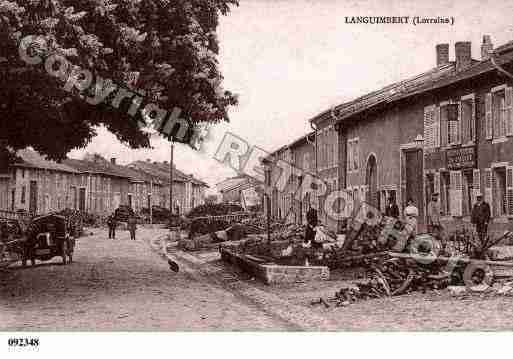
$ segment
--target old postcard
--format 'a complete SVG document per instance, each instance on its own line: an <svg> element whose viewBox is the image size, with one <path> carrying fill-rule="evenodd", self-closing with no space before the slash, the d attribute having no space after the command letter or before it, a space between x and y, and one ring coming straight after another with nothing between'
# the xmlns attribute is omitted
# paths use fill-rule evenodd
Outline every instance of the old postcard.
<svg viewBox="0 0 513 359"><path fill-rule="evenodd" d="M0 0L0 327L5 353L36 351L45 346L47 332L132 333L130 343L143 342L144 332L389 332L508 331L513 329L513 141L513 3L505 1L241 0ZM86 337L74 337L85 346Z"/></svg>

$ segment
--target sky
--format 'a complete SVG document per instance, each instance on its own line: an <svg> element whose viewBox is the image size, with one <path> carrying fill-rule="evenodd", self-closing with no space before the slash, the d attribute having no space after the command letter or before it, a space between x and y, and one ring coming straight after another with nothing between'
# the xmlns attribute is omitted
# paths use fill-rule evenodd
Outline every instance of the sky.
<svg viewBox="0 0 513 359"><path fill-rule="evenodd" d="M419 1L367 0L357 1L335 0L240 0L240 6L232 9L230 15L221 18L218 33L220 44L219 64L224 78L223 87L239 95L239 105L230 111L230 123L215 125L203 152L198 152L182 144L175 144L174 158L177 168L205 181L212 186L235 173L224 165L214 160L213 156L227 130L245 139L249 144L271 151L307 133L311 129L308 120L324 110L384 86L436 67L435 44L450 43L450 60L454 60L454 43L458 41L472 41L472 57L480 60L480 46L483 34L490 34L495 47L513 40L513 1L485 0ZM86 148L72 151L69 157L80 158L87 152L99 153L107 158L117 157L118 163L125 164L138 160L167 161L170 156L170 142L160 138L152 138L153 149L133 150L122 144L109 131L100 128L98 134ZM409 24L346 24L345 16L411 16ZM414 26L410 21L414 17L454 17L454 25L440 24L425 24Z"/></svg>

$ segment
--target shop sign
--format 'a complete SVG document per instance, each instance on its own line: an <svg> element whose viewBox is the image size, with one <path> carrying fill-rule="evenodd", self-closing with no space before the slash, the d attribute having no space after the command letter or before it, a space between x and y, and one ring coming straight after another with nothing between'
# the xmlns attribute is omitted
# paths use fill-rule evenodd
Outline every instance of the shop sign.
<svg viewBox="0 0 513 359"><path fill-rule="evenodd" d="M470 147L456 148L447 150L447 168L450 170L455 170L465 168L471 168L475 167L476 163L476 157L475 146Z"/></svg>

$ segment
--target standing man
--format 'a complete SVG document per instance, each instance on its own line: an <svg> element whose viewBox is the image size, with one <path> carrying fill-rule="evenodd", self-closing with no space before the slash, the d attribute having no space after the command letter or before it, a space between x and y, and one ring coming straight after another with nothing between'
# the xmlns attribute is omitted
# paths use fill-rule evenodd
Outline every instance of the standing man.
<svg viewBox="0 0 513 359"><path fill-rule="evenodd" d="M107 223L109 230L109 239L115 239L115 229L117 224L116 221L114 214L111 214L108 218Z"/></svg>
<svg viewBox="0 0 513 359"><path fill-rule="evenodd" d="M440 231L441 229L440 217L441 213L440 204L438 201L438 193L433 193L430 201L427 208L427 228L429 233L433 233L436 231Z"/></svg>
<svg viewBox="0 0 513 359"><path fill-rule="evenodd" d="M393 196L390 196L388 200L389 200L389 202L385 210L385 216L388 217L392 217L398 219L399 217L399 209Z"/></svg>
<svg viewBox="0 0 513 359"><path fill-rule="evenodd" d="M304 242L306 243L310 242L312 244L315 237L316 232L315 228L317 227L318 223L318 219L317 210L311 207L310 208L306 215L307 225L306 225Z"/></svg>
<svg viewBox="0 0 513 359"><path fill-rule="evenodd" d="M131 240L135 240L135 236L137 225L137 221L135 215L131 215L128 219L127 223L128 225L128 229L130 233Z"/></svg>
<svg viewBox="0 0 513 359"><path fill-rule="evenodd" d="M488 231L488 224L490 220L491 214L490 208L489 204L484 201L481 192L476 195L477 201L472 210L471 217L471 221L476 227L476 231L481 241L483 241Z"/></svg>

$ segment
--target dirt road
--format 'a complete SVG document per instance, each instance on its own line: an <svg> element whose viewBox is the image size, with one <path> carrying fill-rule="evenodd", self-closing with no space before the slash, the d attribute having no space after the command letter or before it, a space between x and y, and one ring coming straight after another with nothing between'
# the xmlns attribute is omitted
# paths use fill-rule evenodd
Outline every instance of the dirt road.
<svg viewBox="0 0 513 359"><path fill-rule="evenodd" d="M233 293L202 279L195 278L186 272L175 273L170 271L166 262L150 248L149 242L158 232L140 229L138 241L129 241L128 232L119 232L116 240L108 240L106 231L102 231L95 235L79 238L73 264L66 266L60 265L60 257L45 263L38 262L35 268L15 268L7 273L0 274L0 330L138 330L160 330L164 331L189 330L268 330L292 329L290 324L268 313Z"/></svg>
<svg viewBox="0 0 513 359"><path fill-rule="evenodd" d="M228 331L261 330L511 330L513 326L513 301L512 297L472 298L453 298L445 291L412 294L388 299L362 301L345 308L326 308L310 305L310 300L330 296L346 282L333 273L330 281L274 286L267 286L219 262L216 253L191 255L180 251L170 252L180 261L181 269L179 273L171 272L158 247L163 230L139 229L138 241L130 241L128 232L119 232L116 240L108 240L106 230L79 239L73 265L62 266L58 257L48 263L38 263L36 268L13 268L10 272L0 272L0 331L26 330L165 331L219 330Z"/></svg>

